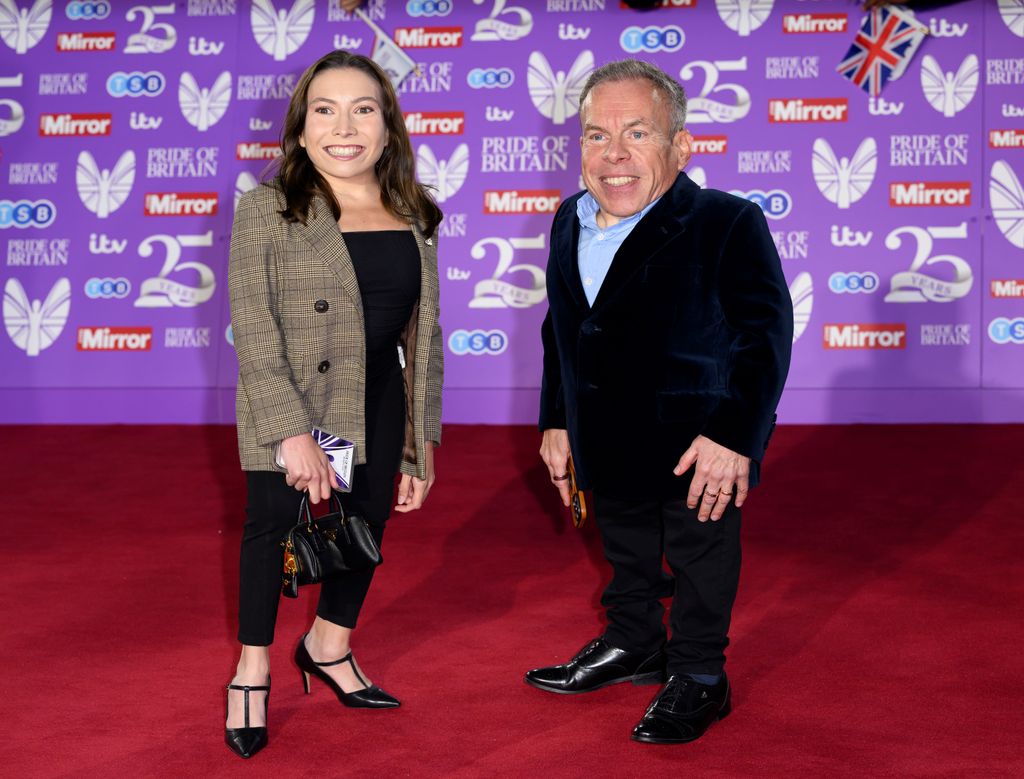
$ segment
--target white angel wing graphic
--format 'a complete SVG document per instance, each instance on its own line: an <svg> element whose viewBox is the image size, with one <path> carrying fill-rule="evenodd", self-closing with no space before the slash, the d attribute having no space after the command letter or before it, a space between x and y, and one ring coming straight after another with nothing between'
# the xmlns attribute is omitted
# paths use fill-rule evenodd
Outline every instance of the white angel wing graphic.
<svg viewBox="0 0 1024 779"><path fill-rule="evenodd" d="M790 293L792 300L794 315L794 326L793 341L796 342L806 329L811 317L813 306L813 283L811 275L804 271L799 273L789 286Z"/></svg>
<svg viewBox="0 0 1024 779"><path fill-rule="evenodd" d="M259 46L277 61L283 61L303 44L311 31L315 13L315 0L296 0L289 11L277 10L270 0L253 0L250 17L253 34Z"/></svg>
<svg viewBox="0 0 1024 779"><path fill-rule="evenodd" d="M1024 37L1024 0L998 0L998 6L1002 20L1011 32L1017 36Z"/></svg>
<svg viewBox="0 0 1024 779"><path fill-rule="evenodd" d="M577 57L567 75L561 71L554 73L547 60L541 52L535 51L529 56L527 80L529 92L534 105L542 115L551 119L554 124L560 125L579 111L579 97L587 77L594 68L594 58L591 50L583 50Z"/></svg>
<svg viewBox="0 0 1024 779"><path fill-rule="evenodd" d="M24 54L38 43L47 31L52 15L52 0L37 0L30 9L19 9L13 0L0 0L0 38L18 54Z"/></svg>
<svg viewBox="0 0 1024 779"><path fill-rule="evenodd" d="M820 191L827 199L834 203L839 202L840 166L831 147L825 139L819 138L813 143L812 169L815 180Z"/></svg>
<svg viewBox="0 0 1024 779"><path fill-rule="evenodd" d="M1024 250L1024 189L1012 168L1004 160L994 162L991 170L989 194L994 220L1002 233L1010 243L1019 248Z"/></svg>
<svg viewBox="0 0 1024 779"><path fill-rule="evenodd" d="M56 282L43 303L38 300L30 302L20 282L13 278L8 278L4 290L3 315L6 329L15 345L26 351L28 356L33 357L53 343L63 330L70 312L70 284L68 278L61 278Z"/></svg>
<svg viewBox="0 0 1024 779"><path fill-rule="evenodd" d="M846 158L837 159L831 147L824 138L816 139L813 147L812 170L819 189L826 198L842 209L848 209L850 205L863 197L873 181L877 166L877 145L874 139L869 137L863 140L851 161Z"/></svg>
<svg viewBox="0 0 1024 779"><path fill-rule="evenodd" d="M444 202L456 194L465 182L469 168L469 154L468 145L464 143L458 146L448 160L437 160L432 150L425 143L420 146L417 153L417 171L420 181L424 184L435 188L438 202Z"/></svg>
<svg viewBox="0 0 1024 779"><path fill-rule="evenodd" d="M930 55L926 55L922 61L921 77L922 87L925 97L934 108L948 118L962 110L971 102L977 89L979 80L978 61L976 55L970 54L965 58L956 74L943 72L937 61Z"/></svg>
<svg viewBox="0 0 1024 779"><path fill-rule="evenodd" d="M100 170L90 152L86 151L80 152L76 170L76 183L81 200L86 207L100 218L106 218L124 203L131 191L134 180L135 156L133 150L127 150L118 160L112 171Z"/></svg>
<svg viewBox="0 0 1024 779"><path fill-rule="evenodd" d="M235 184L234 201L234 207L237 211L238 203L242 195L259 185L255 176L251 172L243 171L237 176Z"/></svg>
<svg viewBox="0 0 1024 779"><path fill-rule="evenodd" d="M946 97L946 78L936 60L930 55L925 55L922 60L921 75L921 82L924 95L934 109L945 114L947 110Z"/></svg>
<svg viewBox="0 0 1024 779"><path fill-rule="evenodd" d="M200 131L204 132L217 123L224 115L230 103L231 95L231 74L227 71L223 71L210 89L200 88L192 75L187 72L182 74L179 84L179 104L186 120Z"/></svg>
<svg viewBox="0 0 1024 779"><path fill-rule="evenodd" d="M715 0L716 7L723 22L742 37L748 36L765 22L771 13L774 0Z"/></svg>
<svg viewBox="0 0 1024 779"><path fill-rule="evenodd" d="M707 177L705 169L699 166L686 171L689 178L701 188L706 188L707 184Z"/></svg>
<svg viewBox="0 0 1024 779"><path fill-rule="evenodd" d="M87 151L81 151L78 157L76 171L76 183L80 198L85 206L94 213L99 213L101 192L103 185L103 177L91 153Z"/></svg>
<svg viewBox="0 0 1024 779"><path fill-rule="evenodd" d="M862 141L853 158L846 167L845 207L861 199L871 186L877 169L877 145L873 137L868 137Z"/></svg>

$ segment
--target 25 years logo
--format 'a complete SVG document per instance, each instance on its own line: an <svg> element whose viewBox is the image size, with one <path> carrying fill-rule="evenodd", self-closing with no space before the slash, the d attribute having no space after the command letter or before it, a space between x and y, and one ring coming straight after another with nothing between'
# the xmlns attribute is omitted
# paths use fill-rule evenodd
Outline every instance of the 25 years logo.
<svg viewBox="0 0 1024 779"><path fill-rule="evenodd" d="M743 57L735 60L695 61L682 67L680 71L680 80L688 81L694 78L697 70L703 71L705 80L699 96L691 98L688 103L687 119L691 123L733 122L744 118L751 110L751 99L749 91L744 87L737 84L726 83L718 84L721 72L745 72L747 68L747 58ZM720 101L712 95L731 94L735 100L731 103Z"/></svg>
<svg viewBox="0 0 1024 779"><path fill-rule="evenodd" d="M545 250L545 233L532 238L516 237L508 238L490 237L479 240L471 248L472 259L481 260L486 256L488 247L492 246L497 250L498 260L491 278L477 282L474 288L474 296L469 304L469 308L526 308L540 303L546 298L545 271L537 265L522 263L512 264L517 250ZM526 285L509 280L518 274L519 279L526 277Z"/></svg>
<svg viewBox="0 0 1024 779"><path fill-rule="evenodd" d="M894 229L886 237L885 246L893 252L901 247L904 234L916 240L914 256L909 270L897 273L892 277L890 291L884 299L888 303L951 302L967 295L973 286L973 273L969 264L961 257L950 254L932 255L935 240L964 239L968 237L967 222L955 226L935 226L929 227L905 226ZM951 266L952 278L943 278L924 272L924 268L936 268L945 265Z"/></svg>
<svg viewBox="0 0 1024 779"><path fill-rule="evenodd" d="M162 245L166 253L165 260L158 276L146 279L140 286L140 296L134 301L134 306L143 308L166 307L194 307L209 300L216 289L215 277L211 268L202 262L194 261L181 262L182 248L208 248L213 246L213 230L203 234L179 235L157 234L144 239L137 248L140 257L147 258L155 254L157 246ZM199 275L194 287L171 278L171 274L192 271Z"/></svg>

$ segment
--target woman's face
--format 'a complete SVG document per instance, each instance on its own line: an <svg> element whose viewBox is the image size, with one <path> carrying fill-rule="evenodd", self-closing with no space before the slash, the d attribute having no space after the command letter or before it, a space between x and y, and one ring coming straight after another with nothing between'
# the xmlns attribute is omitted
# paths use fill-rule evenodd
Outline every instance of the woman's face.
<svg viewBox="0 0 1024 779"><path fill-rule="evenodd" d="M347 184L363 185L376 182L375 166L387 142L380 89L376 81L362 71L352 68L333 68L319 73L311 82L308 92L305 125L298 142L305 149L314 166L334 189Z"/></svg>

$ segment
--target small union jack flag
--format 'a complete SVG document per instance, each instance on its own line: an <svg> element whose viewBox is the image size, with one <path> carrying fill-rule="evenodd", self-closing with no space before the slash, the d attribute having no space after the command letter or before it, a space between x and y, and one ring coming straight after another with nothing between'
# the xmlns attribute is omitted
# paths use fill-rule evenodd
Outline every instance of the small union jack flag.
<svg viewBox="0 0 1024 779"><path fill-rule="evenodd" d="M890 6L885 6L871 10L865 18L850 48L837 68L839 73L872 96L877 98L887 81L898 79L928 32L928 28L919 22L909 12Z"/></svg>

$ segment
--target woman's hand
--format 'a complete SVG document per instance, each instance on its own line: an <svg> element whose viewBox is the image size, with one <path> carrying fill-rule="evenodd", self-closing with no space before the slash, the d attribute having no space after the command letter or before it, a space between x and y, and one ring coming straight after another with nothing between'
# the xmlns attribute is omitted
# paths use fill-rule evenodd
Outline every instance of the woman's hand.
<svg viewBox="0 0 1024 779"><path fill-rule="evenodd" d="M402 513L407 513L421 508L435 480L433 449L433 442L427 441L424 450L426 479L420 479L414 476L403 474L401 478L398 490L397 504L395 510Z"/></svg>
<svg viewBox="0 0 1024 779"><path fill-rule="evenodd" d="M335 474L326 455L309 432L283 439L281 443L281 452L287 472L286 483L301 492L308 489L311 503L316 504L320 499L329 500L331 488L339 489Z"/></svg>

